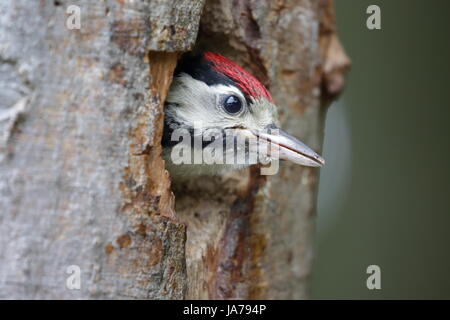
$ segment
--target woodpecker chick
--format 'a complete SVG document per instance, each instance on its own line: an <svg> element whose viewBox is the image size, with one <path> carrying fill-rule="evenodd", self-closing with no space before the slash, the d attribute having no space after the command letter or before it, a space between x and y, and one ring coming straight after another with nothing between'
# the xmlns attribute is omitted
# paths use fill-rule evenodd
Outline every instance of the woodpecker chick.
<svg viewBox="0 0 450 320"><path fill-rule="evenodd" d="M257 139L260 146L262 141L277 147L277 159L288 160L301 165L319 167L323 165L324 161L318 154L301 142L279 128L277 109L269 92L257 79L233 61L218 54L210 52L205 52L195 56L186 56L181 60L176 69L170 90L166 99L163 142L163 155L166 161L166 165L173 178L186 177L205 174L207 175L222 174L232 170L243 168L253 163L247 161L238 163L224 164L188 163L178 164L173 161L173 148L180 142L174 139L174 132L181 129L191 134L192 141L187 141L193 153L197 151L202 151L218 137L208 142L204 139L199 143L195 143L196 138L208 136L207 132L231 132L234 140L240 137ZM273 157L271 152L249 147L246 143L245 148L245 156L258 155L258 162L266 163ZM223 135L224 155L235 154L239 148L234 145L230 148L225 145L226 135ZM201 126L202 130L200 134L195 130L195 126Z"/></svg>

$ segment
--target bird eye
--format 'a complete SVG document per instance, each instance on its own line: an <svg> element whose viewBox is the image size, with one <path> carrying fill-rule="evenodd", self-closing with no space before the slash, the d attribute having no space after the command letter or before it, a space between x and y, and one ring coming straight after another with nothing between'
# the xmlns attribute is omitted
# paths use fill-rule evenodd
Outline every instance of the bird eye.
<svg viewBox="0 0 450 320"><path fill-rule="evenodd" d="M230 113L231 114L235 114L239 113L242 109L243 105L242 106L242 102L237 96L233 95L229 95L224 99L223 106L226 112Z"/></svg>

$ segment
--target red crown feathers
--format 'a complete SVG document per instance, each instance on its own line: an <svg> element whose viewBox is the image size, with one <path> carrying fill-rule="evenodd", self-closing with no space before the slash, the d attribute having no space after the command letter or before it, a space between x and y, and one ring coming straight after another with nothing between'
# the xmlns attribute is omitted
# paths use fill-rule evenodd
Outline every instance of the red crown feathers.
<svg viewBox="0 0 450 320"><path fill-rule="evenodd" d="M273 103L273 99L268 91L256 78L233 61L221 55L215 53L209 52L204 52L204 58L211 63L214 70L220 73L225 75L236 83L237 86L246 94L250 96L255 98L259 98L263 97Z"/></svg>

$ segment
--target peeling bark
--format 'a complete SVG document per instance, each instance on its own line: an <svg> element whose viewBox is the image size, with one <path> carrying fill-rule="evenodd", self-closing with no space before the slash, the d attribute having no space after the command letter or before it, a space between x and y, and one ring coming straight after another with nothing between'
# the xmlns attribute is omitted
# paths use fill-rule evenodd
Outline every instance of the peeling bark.
<svg viewBox="0 0 450 320"><path fill-rule="evenodd" d="M317 170L284 164L277 176L261 177L258 167L220 177L201 178L172 186L161 156L163 105L179 55L192 49L216 50L239 62L269 87L279 109L283 126L319 151L322 140L324 106L344 87L343 77L349 63L336 37L332 1L209 0L149 1L45 1L5 0L0 5L0 298L137 298L141 299L230 298L272 299L308 297L317 178ZM65 27L67 6L73 4L81 7L81 30L69 30ZM80 291L66 288L67 268L71 265L78 265L82 271Z"/></svg>

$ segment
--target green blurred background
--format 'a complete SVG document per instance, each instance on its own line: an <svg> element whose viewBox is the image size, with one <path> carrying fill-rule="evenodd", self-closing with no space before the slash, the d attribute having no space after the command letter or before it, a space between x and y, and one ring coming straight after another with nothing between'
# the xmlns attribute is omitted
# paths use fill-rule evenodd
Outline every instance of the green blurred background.
<svg viewBox="0 0 450 320"><path fill-rule="evenodd" d="M450 72L450 0L392 0L376 1L354 0L336 0L337 21L340 38L353 63L344 94L331 106L327 117L324 153L327 164L321 172L319 195L315 261L313 272L313 298L395 299L400 298L411 299L450 298L450 170L449 166ZM366 28L366 8L372 4L380 5L382 29L371 31ZM366 268L373 263L381 267L381 290L368 290L366 286Z"/></svg>

